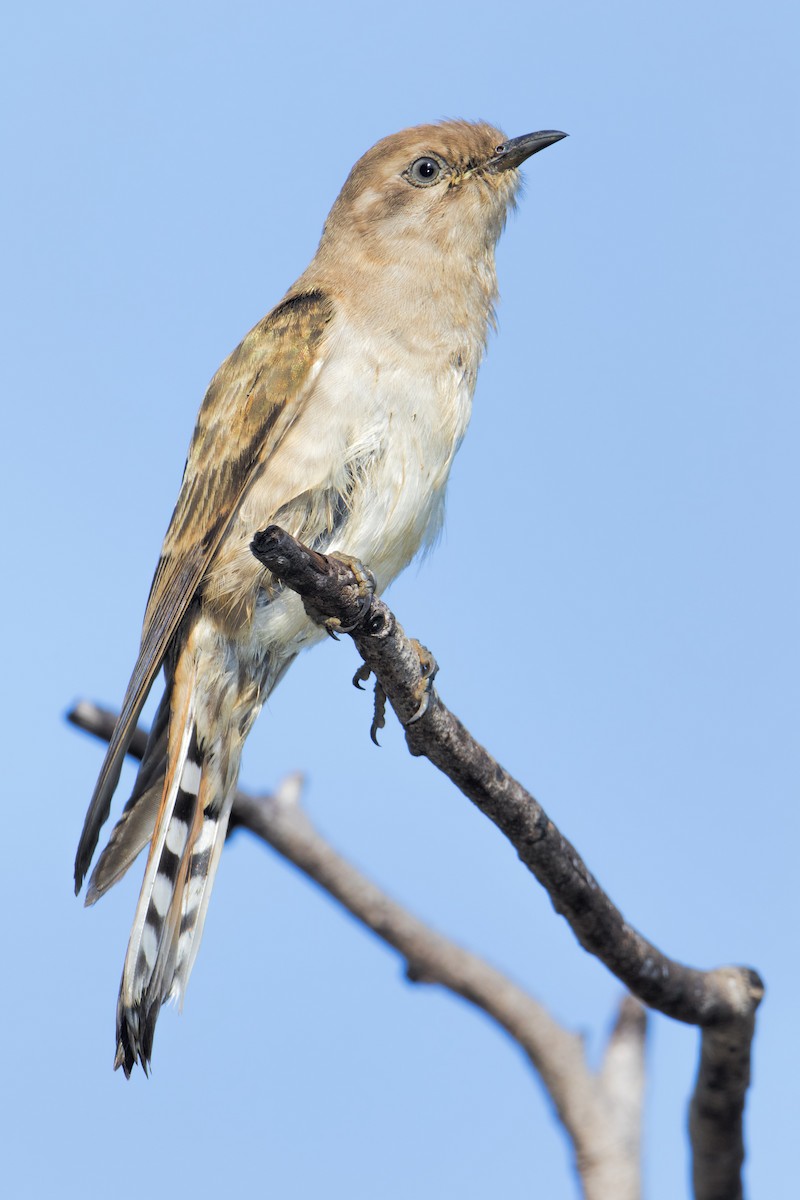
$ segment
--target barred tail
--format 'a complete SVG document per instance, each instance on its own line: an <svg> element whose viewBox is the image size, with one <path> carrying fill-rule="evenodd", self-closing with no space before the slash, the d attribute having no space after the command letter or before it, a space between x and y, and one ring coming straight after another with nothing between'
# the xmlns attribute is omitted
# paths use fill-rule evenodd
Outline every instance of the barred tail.
<svg viewBox="0 0 800 1200"><path fill-rule="evenodd" d="M163 1002L182 997L198 949L209 898L226 833L238 765L229 763L229 747L219 740L202 747L198 738L196 704L197 674L192 653L182 654L173 683L167 768L162 797L123 972L117 1008L117 1049L115 1064L129 1077L137 1060L148 1073L156 1022Z"/></svg>

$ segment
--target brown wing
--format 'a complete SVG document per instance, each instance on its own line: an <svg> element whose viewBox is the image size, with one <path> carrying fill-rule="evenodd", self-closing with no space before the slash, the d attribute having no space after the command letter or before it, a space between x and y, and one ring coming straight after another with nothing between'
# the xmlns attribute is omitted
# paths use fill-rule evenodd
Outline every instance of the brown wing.
<svg viewBox="0 0 800 1200"><path fill-rule="evenodd" d="M254 328L220 368L208 388L193 435L179 497L164 542L146 610L140 651L87 814L77 853L75 867L76 894L80 889L109 810L127 748L143 705L173 637L194 596L211 559L254 475L268 460L298 416L309 371L316 358L333 310L331 300L319 291L289 297Z"/></svg>

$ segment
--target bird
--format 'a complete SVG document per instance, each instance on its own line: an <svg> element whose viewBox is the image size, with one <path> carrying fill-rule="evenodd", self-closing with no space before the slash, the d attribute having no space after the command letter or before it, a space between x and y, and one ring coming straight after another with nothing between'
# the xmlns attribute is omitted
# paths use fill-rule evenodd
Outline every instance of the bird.
<svg viewBox="0 0 800 1200"><path fill-rule="evenodd" d="M274 523L320 553L346 555L367 565L379 594L436 534L442 524L447 477L470 418L473 394L498 296L494 249L519 192L521 163L568 135L552 129L511 138L484 121L449 120L409 128L380 140L355 163L327 218L314 259L280 302L249 332L213 376L198 414L175 508L167 530L146 606L139 652L86 816L75 860L75 891L79 893L91 864L142 708L162 668L165 685L133 790L89 879L85 904L94 904L150 845L124 964L117 1005L117 1043L114 1063L129 1079L136 1062L149 1074L157 1015L166 1000L182 1002L198 949L236 789L242 746L262 706L301 649L325 636L294 593L280 585L250 553L254 533Z"/></svg>

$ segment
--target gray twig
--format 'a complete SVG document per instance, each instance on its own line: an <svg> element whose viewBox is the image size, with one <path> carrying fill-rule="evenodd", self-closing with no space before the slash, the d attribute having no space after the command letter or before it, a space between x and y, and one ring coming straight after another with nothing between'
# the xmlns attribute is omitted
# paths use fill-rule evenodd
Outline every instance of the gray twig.
<svg viewBox="0 0 800 1200"><path fill-rule="evenodd" d="M333 620L351 635L366 665L374 673L405 730L410 753L427 756L512 841L522 861L546 889L557 912L566 918L581 945L605 964L639 1000L668 1016L702 1028L701 1062L691 1107L690 1133L692 1142L696 1200L735 1200L742 1195L741 1168L744 1157L742 1123L756 1010L763 994L762 980L752 968L731 965L702 972L666 956L626 922L568 840L564 838L536 800L479 745L433 691L430 670L418 644L408 639L389 608L376 597L364 604L363 583L348 564L308 549L275 525L255 536L251 549L261 563L301 596L309 612L319 620Z"/></svg>
<svg viewBox="0 0 800 1200"><path fill-rule="evenodd" d="M246 828L295 865L357 919L403 957L409 982L443 986L485 1012L521 1047L543 1083L571 1143L585 1200L638 1200L641 1193L640 1141L646 1023L644 1010L630 995L623 999L600 1071L593 1074L586 1061L582 1038L563 1029L537 1000L490 964L430 928L387 895L332 848L316 830L300 804L302 776L287 777L273 796L254 796L237 790L231 826ZM66 716L75 726L109 741L118 714L82 700ZM147 741L147 732L138 728L128 752L140 759Z"/></svg>

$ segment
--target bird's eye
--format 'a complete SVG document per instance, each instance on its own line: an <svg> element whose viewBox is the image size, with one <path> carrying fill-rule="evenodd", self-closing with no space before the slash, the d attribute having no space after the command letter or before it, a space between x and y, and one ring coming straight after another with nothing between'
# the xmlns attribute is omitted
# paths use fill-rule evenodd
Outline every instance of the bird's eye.
<svg viewBox="0 0 800 1200"><path fill-rule="evenodd" d="M437 182L443 171L443 164L433 157L425 156L414 161L408 169L406 175L410 182L416 186L428 186Z"/></svg>

